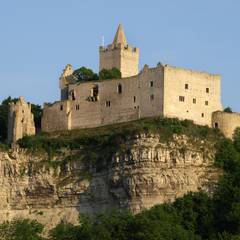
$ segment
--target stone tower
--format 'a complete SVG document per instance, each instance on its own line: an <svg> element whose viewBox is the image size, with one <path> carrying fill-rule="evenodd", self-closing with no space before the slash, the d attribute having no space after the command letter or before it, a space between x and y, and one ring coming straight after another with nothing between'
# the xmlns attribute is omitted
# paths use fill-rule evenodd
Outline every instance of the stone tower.
<svg viewBox="0 0 240 240"><path fill-rule="evenodd" d="M73 71L74 73L72 65L68 64L67 64L62 73L59 79L59 86L61 90L61 100L67 100L68 98L68 85L73 81L72 77Z"/></svg>
<svg viewBox="0 0 240 240"><path fill-rule="evenodd" d="M35 128L34 119L33 115L31 111L31 104L26 102L25 101L23 97L20 97L18 101L14 104L13 102L9 104L8 125L8 143L16 143L18 139L20 139L25 136L28 135L34 135L35 133Z"/></svg>
<svg viewBox="0 0 240 240"><path fill-rule="evenodd" d="M108 45L107 47L101 46L99 50L100 60L100 71L103 69L111 69L115 67L116 68L120 70L123 78L133 76L138 74L139 53L139 49L135 47L128 45L124 32L122 25L120 24L118 27L117 31L112 44Z"/></svg>

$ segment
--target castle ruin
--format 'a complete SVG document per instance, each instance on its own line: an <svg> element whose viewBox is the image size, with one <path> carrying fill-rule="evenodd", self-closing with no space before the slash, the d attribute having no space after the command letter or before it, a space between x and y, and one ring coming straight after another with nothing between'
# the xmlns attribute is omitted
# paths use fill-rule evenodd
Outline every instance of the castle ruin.
<svg viewBox="0 0 240 240"><path fill-rule="evenodd" d="M217 74L211 74L204 72L194 71L160 63L155 67L151 68L146 64L139 73L138 67L139 63L139 49L128 44L123 28L120 24L112 43L107 46L100 46L99 51L99 70L116 68L120 70L122 79L100 80L83 82L79 82L73 76L74 68L69 64L66 66L59 80L61 95L61 100L51 104L44 104L42 120L42 132L50 132L95 127L134 120L149 117L159 116L166 117L192 120L197 124L212 127L220 128L227 137L232 137L235 128L240 126L240 119L239 115L234 113L228 114L222 112L221 93L221 77ZM29 124L30 132L33 133L32 124ZM10 123L10 133L12 126ZM20 133L17 137L21 137Z"/></svg>
<svg viewBox="0 0 240 240"><path fill-rule="evenodd" d="M18 139L20 139L28 135L35 135L36 131L35 128L34 119L33 115L31 111L31 104L26 102L25 101L23 97L20 97L16 103L12 102L9 104L8 123L8 143L16 143Z"/></svg>
<svg viewBox="0 0 240 240"><path fill-rule="evenodd" d="M112 43L106 47L102 46L99 49L99 70L117 68L121 70L122 78L118 79L98 81L78 82L72 77L73 69L71 65L67 65L60 78L61 100L51 105L44 105L42 124L42 130L46 132L94 127L110 124L129 121L142 118L155 116L172 117L177 117L181 119L189 119L198 124L212 126L212 112L222 111L221 96L221 82L220 75L210 74L203 72L198 72L167 65L158 64L155 68L151 68L147 65L138 73L139 57L139 49L128 44L122 27L120 24Z"/></svg>

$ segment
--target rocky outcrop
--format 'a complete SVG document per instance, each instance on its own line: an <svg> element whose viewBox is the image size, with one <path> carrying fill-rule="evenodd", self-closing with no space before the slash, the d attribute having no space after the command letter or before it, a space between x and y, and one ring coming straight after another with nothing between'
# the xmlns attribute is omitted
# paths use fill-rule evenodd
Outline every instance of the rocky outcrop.
<svg viewBox="0 0 240 240"><path fill-rule="evenodd" d="M213 166L214 156L214 142L189 139L185 136L175 136L171 142L162 143L158 134L148 135L142 134L126 141L111 157L101 156L102 162L96 162L81 158L83 149L73 151L63 150L51 160L46 153L32 152L21 149L0 153L0 220L7 220L17 217L32 218L42 222L49 229L61 221L78 222L79 213L93 214L102 211L107 211L114 208L127 208L135 212L151 207L156 204L172 201L190 191L197 191L202 190L211 192L219 175L219 170Z"/></svg>

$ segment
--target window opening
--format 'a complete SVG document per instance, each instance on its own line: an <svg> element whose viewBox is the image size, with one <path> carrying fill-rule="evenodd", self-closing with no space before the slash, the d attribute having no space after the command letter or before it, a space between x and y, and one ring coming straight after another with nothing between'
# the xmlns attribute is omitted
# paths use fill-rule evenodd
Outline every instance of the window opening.
<svg viewBox="0 0 240 240"><path fill-rule="evenodd" d="M179 100L180 102L184 102L185 101L185 97L183 96L179 96Z"/></svg>

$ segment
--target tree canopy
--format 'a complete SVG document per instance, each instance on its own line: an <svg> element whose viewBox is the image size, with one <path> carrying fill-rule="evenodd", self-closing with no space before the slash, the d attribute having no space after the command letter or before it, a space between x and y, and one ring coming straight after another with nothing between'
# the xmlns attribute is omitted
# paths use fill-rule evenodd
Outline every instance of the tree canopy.
<svg viewBox="0 0 240 240"><path fill-rule="evenodd" d="M78 81L76 82L87 81L95 81L99 80L116 79L120 79L121 77L121 73L117 68L113 68L109 70L105 69L102 69L99 73L99 75L92 70L88 68L84 67L80 67L80 68L76 70L73 73L73 77Z"/></svg>
<svg viewBox="0 0 240 240"><path fill-rule="evenodd" d="M0 105L0 142L5 142L7 138L8 119L8 115L9 103L12 102L16 102L17 100L18 99L14 98L9 97L2 101L2 103Z"/></svg>
<svg viewBox="0 0 240 240"><path fill-rule="evenodd" d="M99 74L99 78L100 80L111 79L121 79L121 74L120 70L116 68L112 68L111 70L102 69Z"/></svg>
<svg viewBox="0 0 240 240"><path fill-rule="evenodd" d="M224 112L231 113L233 112L231 107L226 107L224 110Z"/></svg>
<svg viewBox="0 0 240 240"><path fill-rule="evenodd" d="M97 80L99 79L98 75L91 70L91 69L85 67L81 67L73 72L73 76L76 77L77 81L92 81Z"/></svg>

